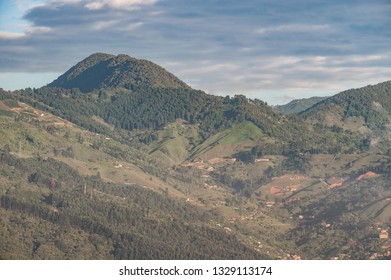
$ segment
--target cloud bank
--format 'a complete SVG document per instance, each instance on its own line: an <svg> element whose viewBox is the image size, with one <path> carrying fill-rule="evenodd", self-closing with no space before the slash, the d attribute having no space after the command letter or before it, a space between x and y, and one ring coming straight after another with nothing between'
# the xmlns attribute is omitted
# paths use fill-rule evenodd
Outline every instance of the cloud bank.
<svg viewBox="0 0 391 280"><path fill-rule="evenodd" d="M23 18L28 24L21 33L0 27L0 72L6 73L47 72L62 73L80 60L94 52L125 53L135 57L149 59L161 65L194 87L216 94L244 94L274 102L280 101L288 96L300 98L300 94L305 95L323 93L333 94L342 89L379 82L391 79L391 28L391 3L385 0L362 1L358 0L336 1L274 0L249 0L245 1L217 0L202 1L156 0L94 0L58 0L41 2L24 11Z"/></svg>

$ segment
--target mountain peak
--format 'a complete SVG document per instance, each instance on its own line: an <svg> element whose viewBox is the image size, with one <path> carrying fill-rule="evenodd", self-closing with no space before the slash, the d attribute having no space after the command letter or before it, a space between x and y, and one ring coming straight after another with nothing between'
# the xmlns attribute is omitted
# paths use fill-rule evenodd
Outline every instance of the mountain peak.
<svg viewBox="0 0 391 280"><path fill-rule="evenodd" d="M137 59L125 54L120 54L116 56L111 54L101 53L96 53L89 56L72 67L66 72L48 85L49 87L74 88L78 88L83 92L89 92L93 90L104 88L111 88L135 86L145 86L155 88L190 88L189 86L172 74L160 66L150 61L141 59Z"/></svg>

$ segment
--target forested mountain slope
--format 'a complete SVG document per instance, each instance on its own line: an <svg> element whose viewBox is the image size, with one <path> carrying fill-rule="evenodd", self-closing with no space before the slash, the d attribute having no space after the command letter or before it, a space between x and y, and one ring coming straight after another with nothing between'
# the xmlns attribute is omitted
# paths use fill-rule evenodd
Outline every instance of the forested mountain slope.
<svg viewBox="0 0 391 280"><path fill-rule="evenodd" d="M103 53L95 53L78 63L47 86L52 87L59 87L69 89L74 88L78 88L83 92L89 92L93 90L105 88L127 87L131 85L145 86L146 85L156 88L188 88L190 87L160 66L146 60L133 58L127 55L120 55L116 56Z"/></svg>
<svg viewBox="0 0 391 280"><path fill-rule="evenodd" d="M391 105L391 81L387 81L376 85L371 85L357 89L352 89L342 92L327 99L319 103L305 111L300 113L299 115L302 119L317 121L330 125L335 125L355 128L359 128L362 125L377 132L390 129Z"/></svg>
<svg viewBox="0 0 391 280"><path fill-rule="evenodd" d="M179 118L197 127L198 134L195 138L194 145L200 144L213 135L241 122L249 121L256 125L270 139L269 144L275 147L276 151L281 154L286 150L293 149L305 151L319 151L326 152L335 150L348 151L352 152L366 149L364 138L353 132L341 134L326 127L319 126L313 129L305 122L295 117L289 118L274 112L270 106L260 100L249 100L243 96L225 97L212 96L200 91L189 89L154 89L150 87L134 87L130 90L121 89L93 92L87 94L74 90L46 87L39 89L30 89L22 90L11 93L3 93L5 96L25 102L39 109L46 110L52 113L93 131L113 136L118 135L116 131L120 129L130 131L151 131L163 128ZM152 138L145 133L144 141Z"/></svg>

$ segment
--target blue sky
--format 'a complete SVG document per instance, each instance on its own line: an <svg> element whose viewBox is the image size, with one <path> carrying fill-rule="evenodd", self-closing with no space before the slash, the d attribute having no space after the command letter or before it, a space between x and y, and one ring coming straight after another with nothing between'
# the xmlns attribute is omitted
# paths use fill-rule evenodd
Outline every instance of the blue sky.
<svg viewBox="0 0 391 280"><path fill-rule="evenodd" d="M295 98L334 94L345 89L379 83L391 79L391 1L387 0L278 0L210 0L206 1L198 0L26 0L18 1L0 0L0 87L7 89L17 89L27 87L40 87L50 82L76 63L94 52L121 53L150 60L161 65L196 89L201 89L209 93L223 95L244 94L252 98L259 98L272 104L285 103Z"/></svg>

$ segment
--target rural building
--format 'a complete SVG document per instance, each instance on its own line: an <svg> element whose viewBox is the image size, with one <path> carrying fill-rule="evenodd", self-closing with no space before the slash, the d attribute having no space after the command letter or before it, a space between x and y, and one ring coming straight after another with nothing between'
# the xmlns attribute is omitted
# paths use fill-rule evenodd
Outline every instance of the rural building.
<svg viewBox="0 0 391 280"><path fill-rule="evenodd" d="M255 159L255 162L268 162L271 160L267 158L257 158L259 159Z"/></svg>
<svg viewBox="0 0 391 280"><path fill-rule="evenodd" d="M387 230L383 229L382 229L379 234L379 238L382 239L388 239L389 235Z"/></svg>

